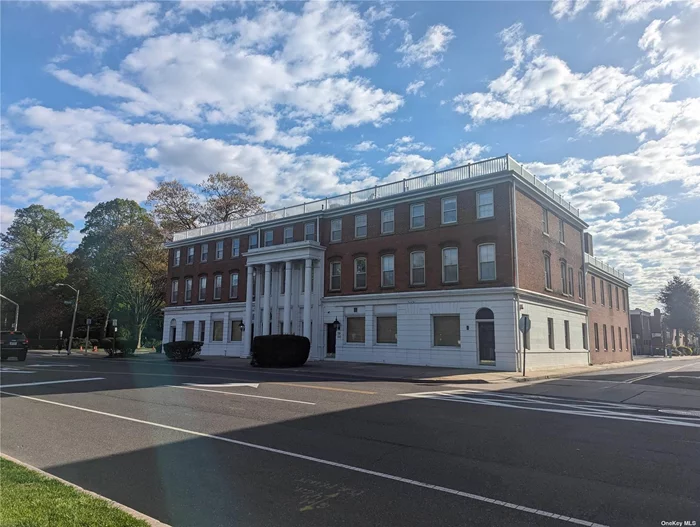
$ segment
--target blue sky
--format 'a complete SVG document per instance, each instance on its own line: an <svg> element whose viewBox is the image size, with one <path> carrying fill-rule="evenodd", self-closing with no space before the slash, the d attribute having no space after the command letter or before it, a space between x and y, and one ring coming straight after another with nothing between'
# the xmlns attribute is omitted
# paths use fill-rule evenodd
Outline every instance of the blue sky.
<svg viewBox="0 0 700 527"><path fill-rule="evenodd" d="M65 1L2 3L2 200L0 218L5 229L16 209L36 202L55 209L76 224L67 248L79 243L83 215L98 202L122 196L142 202L160 180L176 178L192 186L216 170L242 175L272 208L421 174L483 158L511 154L580 208L594 235L597 254L625 272L634 285L631 304L653 308L655 291L676 272L700 284L700 39L700 3L641 0L526 2L269 3L255 2L93 2Z"/></svg>

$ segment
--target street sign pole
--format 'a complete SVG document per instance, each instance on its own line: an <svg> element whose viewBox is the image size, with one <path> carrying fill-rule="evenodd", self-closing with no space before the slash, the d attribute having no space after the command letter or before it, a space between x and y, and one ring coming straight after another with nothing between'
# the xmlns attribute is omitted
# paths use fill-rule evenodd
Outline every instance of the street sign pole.
<svg viewBox="0 0 700 527"><path fill-rule="evenodd" d="M89 342L89 336L90 330L91 320L89 317L86 321L87 330L86 333L85 346L85 350L84 354L87 355Z"/></svg>
<svg viewBox="0 0 700 527"><path fill-rule="evenodd" d="M523 334L523 341L531 328L531 322L529 316L521 316L518 323L519 329ZM522 355L523 359L522 364L522 374L524 378L526 374L526 347L523 345Z"/></svg>

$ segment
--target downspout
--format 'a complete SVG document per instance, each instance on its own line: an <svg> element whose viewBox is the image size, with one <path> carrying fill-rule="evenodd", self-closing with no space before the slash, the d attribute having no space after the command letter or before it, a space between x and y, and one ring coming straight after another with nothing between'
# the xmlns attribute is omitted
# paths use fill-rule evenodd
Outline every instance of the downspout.
<svg viewBox="0 0 700 527"><path fill-rule="evenodd" d="M516 334L516 344L517 348L516 353L519 357L517 364L517 371L521 371L525 376L525 368L524 351L521 345L521 332L519 328L520 309L519 296L519 277L517 245L517 215L516 202L515 183L513 182L509 190L511 202L511 238L513 259L514 273L513 273L515 289L514 300L515 300L514 311L514 327Z"/></svg>

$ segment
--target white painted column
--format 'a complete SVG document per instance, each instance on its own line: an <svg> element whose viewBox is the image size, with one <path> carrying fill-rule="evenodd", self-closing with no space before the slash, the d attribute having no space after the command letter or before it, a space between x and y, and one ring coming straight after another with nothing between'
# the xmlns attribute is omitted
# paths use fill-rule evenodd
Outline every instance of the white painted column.
<svg viewBox="0 0 700 527"><path fill-rule="evenodd" d="M304 300L303 323L303 328L304 336L310 339L311 337L311 286L312 264L312 258L306 258L305 263Z"/></svg>
<svg viewBox="0 0 700 527"><path fill-rule="evenodd" d="M283 327L283 333L287 334L291 333L291 299L293 295L292 282L292 261L285 261L285 283L284 304Z"/></svg>
<svg viewBox="0 0 700 527"><path fill-rule="evenodd" d="M254 306L255 310L255 321L254 319L255 330L253 335L256 336L261 335L261 331L262 327L260 323L261 315L260 302L262 295L262 277L259 267L256 271L255 296L255 302Z"/></svg>
<svg viewBox="0 0 700 527"><path fill-rule="evenodd" d="M270 312L271 290L272 281L271 278L271 264L267 263L265 265L265 281L264 288L263 311L262 319L261 335L269 335Z"/></svg>
<svg viewBox="0 0 700 527"><path fill-rule="evenodd" d="M244 347L242 355L246 356L250 354L252 339L253 335L252 330L252 320L253 298L253 266L247 266L246 289L246 302L244 320L245 328L243 338L243 343Z"/></svg>

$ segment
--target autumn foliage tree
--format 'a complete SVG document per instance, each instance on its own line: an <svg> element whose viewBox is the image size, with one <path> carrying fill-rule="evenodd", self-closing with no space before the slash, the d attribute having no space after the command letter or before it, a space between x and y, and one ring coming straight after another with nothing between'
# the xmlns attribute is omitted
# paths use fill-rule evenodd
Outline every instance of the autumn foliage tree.
<svg viewBox="0 0 700 527"><path fill-rule="evenodd" d="M164 181L154 190L149 193L147 203L152 209L152 213L164 231L170 235L175 232L230 220L261 212L264 200L255 194L246 182L240 176L217 172L209 175L207 179L193 189L187 187L176 181Z"/></svg>

